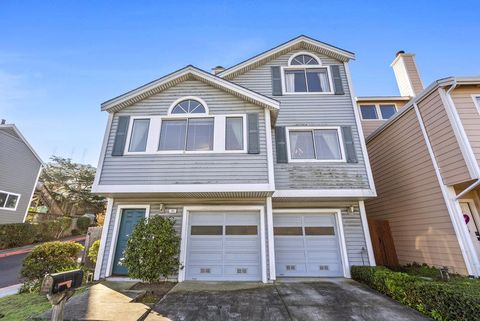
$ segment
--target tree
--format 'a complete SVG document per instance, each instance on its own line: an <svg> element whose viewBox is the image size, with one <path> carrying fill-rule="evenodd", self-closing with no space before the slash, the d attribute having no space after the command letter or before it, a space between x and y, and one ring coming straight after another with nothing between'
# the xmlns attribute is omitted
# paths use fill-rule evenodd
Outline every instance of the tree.
<svg viewBox="0 0 480 321"><path fill-rule="evenodd" d="M70 159L56 156L52 156L50 161L44 169L40 178L41 182L47 187L53 197L61 206L63 211L67 214L75 214L90 211L95 213L104 211L105 205L105 198L91 193L91 189L94 180L96 169L90 165L75 163Z"/></svg>
<svg viewBox="0 0 480 321"><path fill-rule="evenodd" d="M177 234L174 228L175 222L173 218L167 218L160 216L154 216L147 219L143 219L137 224L128 240L123 259L122 264L127 267L129 277L143 280L150 283L165 280L176 273L179 267L180 238Z"/></svg>

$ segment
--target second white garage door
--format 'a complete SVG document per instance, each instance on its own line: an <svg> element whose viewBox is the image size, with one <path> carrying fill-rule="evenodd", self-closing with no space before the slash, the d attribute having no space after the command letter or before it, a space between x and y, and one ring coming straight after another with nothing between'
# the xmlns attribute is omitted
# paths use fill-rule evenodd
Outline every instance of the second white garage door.
<svg viewBox="0 0 480 321"><path fill-rule="evenodd" d="M327 276L332 277L343 276L343 271L338 237L338 233L334 214L285 214L274 214L273 218L274 222L274 237L275 249L276 271L277 276L293 276L320 277Z"/></svg>
<svg viewBox="0 0 480 321"><path fill-rule="evenodd" d="M186 279L192 280L251 281L261 280L261 264L259 212L190 212L188 232L186 268Z"/></svg>

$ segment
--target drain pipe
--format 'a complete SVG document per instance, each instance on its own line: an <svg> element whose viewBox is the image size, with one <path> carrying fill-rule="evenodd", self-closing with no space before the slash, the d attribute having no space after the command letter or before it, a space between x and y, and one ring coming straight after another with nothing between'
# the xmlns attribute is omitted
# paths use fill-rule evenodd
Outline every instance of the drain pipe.
<svg viewBox="0 0 480 321"><path fill-rule="evenodd" d="M480 185L480 179L476 179L478 180L472 184L464 190L459 194L456 196L455 200L459 200L461 198L466 194Z"/></svg>

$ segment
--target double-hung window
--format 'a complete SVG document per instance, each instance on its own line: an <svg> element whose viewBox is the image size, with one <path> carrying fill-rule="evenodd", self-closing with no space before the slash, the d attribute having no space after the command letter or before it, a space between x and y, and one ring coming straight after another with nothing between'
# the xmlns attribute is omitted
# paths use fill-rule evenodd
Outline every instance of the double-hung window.
<svg viewBox="0 0 480 321"><path fill-rule="evenodd" d="M284 68L284 91L287 93L329 93L332 91L331 86L329 71L328 67L322 66L319 59L309 54L298 54L290 59L289 66Z"/></svg>
<svg viewBox="0 0 480 321"><path fill-rule="evenodd" d="M340 133L340 129L336 127L324 127L320 128L288 128L288 144L290 161L344 161L345 157L344 158L343 144Z"/></svg>
<svg viewBox="0 0 480 321"><path fill-rule="evenodd" d="M12 210L16 210L20 198L20 194L17 194L9 192L4 191L0 191L0 209Z"/></svg>
<svg viewBox="0 0 480 321"><path fill-rule="evenodd" d="M361 104L360 109L361 115L363 120L388 120L396 113L397 109L395 104Z"/></svg>

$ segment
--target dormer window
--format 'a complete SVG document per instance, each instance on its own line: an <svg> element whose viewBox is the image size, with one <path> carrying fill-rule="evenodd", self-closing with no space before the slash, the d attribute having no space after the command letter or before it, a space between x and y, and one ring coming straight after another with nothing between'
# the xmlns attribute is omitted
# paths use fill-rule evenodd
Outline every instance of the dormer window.
<svg viewBox="0 0 480 321"><path fill-rule="evenodd" d="M284 81L283 86L285 93L332 93L332 88L329 69L327 66L322 66L320 59L308 53L301 53L291 57L288 63L288 67L284 67L283 74Z"/></svg>

